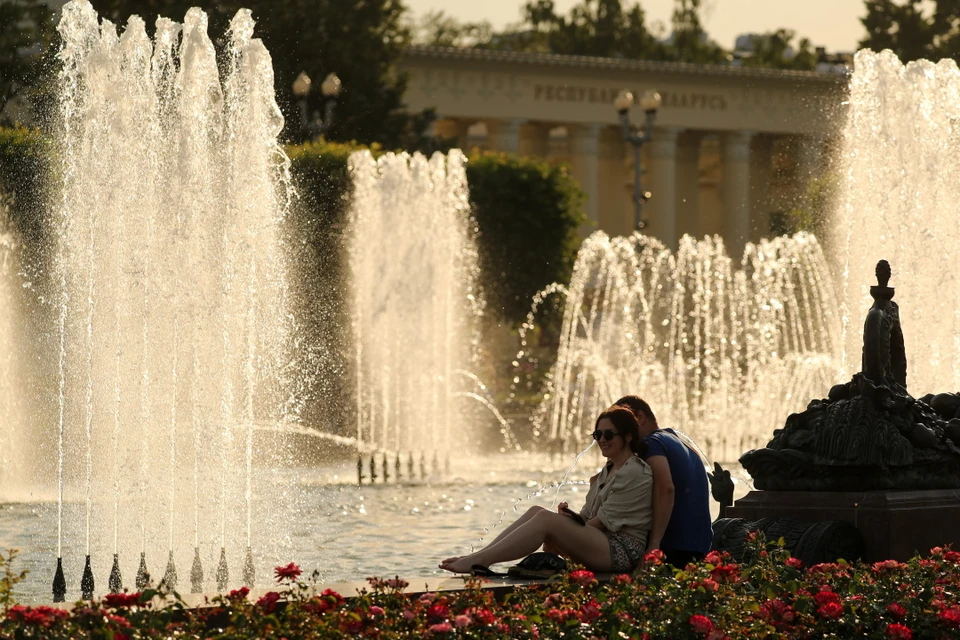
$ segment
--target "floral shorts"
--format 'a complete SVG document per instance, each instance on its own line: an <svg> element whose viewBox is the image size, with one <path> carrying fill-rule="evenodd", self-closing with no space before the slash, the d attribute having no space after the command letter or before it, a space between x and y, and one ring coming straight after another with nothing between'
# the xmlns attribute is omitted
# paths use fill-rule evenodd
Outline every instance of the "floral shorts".
<svg viewBox="0 0 960 640"><path fill-rule="evenodd" d="M646 541L636 537L622 532L607 532L611 561L611 572L619 574L632 572L642 559L646 545Z"/></svg>

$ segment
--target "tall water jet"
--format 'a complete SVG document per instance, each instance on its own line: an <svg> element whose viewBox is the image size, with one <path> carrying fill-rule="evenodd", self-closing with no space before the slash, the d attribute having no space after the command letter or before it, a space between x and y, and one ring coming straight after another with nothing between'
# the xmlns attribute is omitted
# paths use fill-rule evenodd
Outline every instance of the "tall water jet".
<svg viewBox="0 0 960 640"><path fill-rule="evenodd" d="M254 20L244 9L231 21L223 71L207 31L207 16L197 8L189 10L182 25L160 17L154 43L147 37L142 19L131 17L121 36L109 21L99 21L88 0L73 0L65 5L59 29L63 39L59 130L61 197L58 205L56 274L59 284L61 435L60 523L66 536L84 543L89 553L115 556L114 587L123 562L140 558L136 584L146 584L146 550L167 549L167 578L175 582L177 558L191 569L192 586L203 585L202 561L213 564L230 552L240 561L254 543L254 523L270 515L253 511L252 435L258 424L275 425L284 420L290 359L284 248L281 227L288 203L289 162L276 140L284 122L274 99L272 62L261 42L253 38ZM62 504L78 498L85 503L84 523L63 521ZM248 435L242 444L232 437L238 428ZM136 513L136 522L127 522L122 513ZM160 523L149 516L164 513Z"/></svg>
<svg viewBox="0 0 960 640"><path fill-rule="evenodd" d="M655 240L641 235L611 238L599 231L586 240L580 250L571 283L565 291L555 286L549 291L566 295L557 361L551 371L545 396L533 419L539 438L568 452L583 449L593 417L622 395L640 394L653 406L661 426L679 429L699 443L712 460L735 460L743 450L762 445L785 412L800 410L838 375L839 323L826 261L814 236L803 234L747 245L740 265L727 256L720 238L699 240L684 236L676 255ZM523 349L517 356L518 364L531 356Z"/></svg>
<svg viewBox="0 0 960 640"><path fill-rule="evenodd" d="M958 242L958 209L960 185L956 179L960 163L960 71L953 60L910 62L904 66L890 50L878 54L867 50L857 52L851 81L847 122L843 131L840 165L842 169L838 208L830 240L841 267L846 375L859 370L861 341L860 313L871 305L868 286L873 280L873 267L881 257L896 265L896 277L901 282L924 283L921 287L901 288L898 294L909 362L908 386L917 397L929 392L953 391L960 387L960 273L952 261Z"/></svg>
<svg viewBox="0 0 960 640"><path fill-rule="evenodd" d="M476 287L477 254L471 230L463 154L454 150L447 155L435 154L429 160L421 155L387 154L375 161L367 151L351 155L349 164L355 187L350 213L349 249L352 292L351 305L356 348L357 404L356 438L361 452L430 450L447 454L462 441L466 402L456 396L464 380L456 371L470 368L482 305ZM370 457L371 483L375 473L375 460Z"/></svg>

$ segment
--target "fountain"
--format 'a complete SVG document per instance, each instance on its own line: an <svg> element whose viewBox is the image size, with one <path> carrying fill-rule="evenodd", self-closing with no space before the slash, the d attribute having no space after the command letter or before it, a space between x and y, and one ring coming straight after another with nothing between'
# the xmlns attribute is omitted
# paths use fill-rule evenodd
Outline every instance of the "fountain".
<svg viewBox="0 0 960 640"><path fill-rule="evenodd" d="M464 401L457 395L470 392L475 382L466 372L476 355L476 333L483 305L476 287L477 252L468 224L469 209L463 154L457 149L445 157L437 152L429 161L421 155L387 154L375 162L368 152L352 154L349 163L355 187L350 213L350 263L353 289L351 301L357 368L356 438L360 452L384 452L394 463L394 469L402 468L401 451L411 464L415 453L436 471L453 450L471 441ZM389 478L390 464L384 459L380 474ZM371 478L376 473L371 457Z"/></svg>
<svg viewBox="0 0 960 640"><path fill-rule="evenodd" d="M813 235L800 234L747 245L740 265L727 256L720 238L683 238L675 255L656 240L638 234L611 239L599 231L583 242L569 287L551 289L564 297L564 314L558 354L543 400L533 420L541 438L568 452L584 447L588 432L582 426L619 396L639 392L655 407L660 422L686 433L713 460L735 460L744 449L761 444L784 411L800 410L815 390L835 377L838 369L839 327L832 283L822 250ZM518 362L529 355L521 350Z"/></svg>
<svg viewBox="0 0 960 640"><path fill-rule="evenodd" d="M899 294L910 362L910 386L919 394L960 388L960 275L948 259L956 249L957 205L960 200L960 185L953 177L958 171L960 136L960 71L951 59L935 63L923 60L903 65L890 50L879 54L864 50L855 55L855 72L851 78L848 119L844 130L841 161L843 171L838 210L834 218L830 246L840 268L844 342L844 380L857 371L860 363L860 310L870 307L869 283L873 281L872 266L882 257L895 266L900 280L915 284Z"/></svg>
<svg viewBox="0 0 960 640"><path fill-rule="evenodd" d="M84 598L96 589L90 561L113 556L109 589L145 582L147 565L173 588L177 581L176 565L190 565L194 591L204 587L202 566L213 567L225 555L238 568L253 546L253 437L257 423L283 423L289 364L286 267L281 225L287 204L288 162L276 139L283 121L274 99L271 57L254 37L250 11L240 10L230 25L223 84L203 11L190 9L182 25L160 18L152 44L139 17L131 17L120 37L110 21L100 21L88 1L75 0L65 5L59 29L63 38L59 134L61 197L56 206L56 279L59 286L58 558L66 546L85 549ZM66 503L82 501L82 513L65 516Z"/></svg>

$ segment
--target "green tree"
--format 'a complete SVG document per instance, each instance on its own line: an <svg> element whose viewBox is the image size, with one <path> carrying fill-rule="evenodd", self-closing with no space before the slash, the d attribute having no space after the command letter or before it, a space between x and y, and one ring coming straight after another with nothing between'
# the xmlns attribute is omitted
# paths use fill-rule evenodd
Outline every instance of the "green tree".
<svg viewBox="0 0 960 640"><path fill-rule="evenodd" d="M802 70L814 70L818 62L818 57L808 38L801 38L795 48L792 43L795 37L795 32L787 29L779 29L773 32L754 37L752 55L744 60L744 65L748 66Z"/></svg>
<svg viewBox="0 0 960 640"><path fill-rule="evenodd" d="M677 0L672 20L674 30L671 45L668 49L670 58L683 62L706 64L714 64L726 61L726 52L717 44L709 40L700 20L701 0Z"/></svg>
<svg viewBox="0 0 960 640"><path fill-rule="evenodd" d="M343 82L332 129L325 136L334 140L354 140L365 143L378 142L388 147L400 147L411 134L411 120L401 112L406 76L395 72L395 65L412 36L403 20L404 8L400 0L368 0L349 4L348 11L341 0L288 0L281 4L271 0L217 0L204 6L210 17L210 33L213 38L221 38L231 17L241 8L250 8L257 23L255 36L262 39L273 59L278 101L287 121L287 137L294 137L299 127L299 112L290 87L298 74L304 70L318 85L329 72L336 72ZM196 0L104 0L96 5L103 15L123 24L130 14L138 14L152 27L158 15L180 20L189 7L197 4ZM308 111L323 111L323 97L317 91L310 93Z"/></svg>
<svg viewBox="0 0 960 640"><path fill-rule="evenodd" d="M22 98L34 106L44 98L40 85L51 56L53 37L53 17L51 9L42 0L3 0L0 4L0 124L10 124L10 118L2 115L5 109L17 98Z"/></svg>
<svg viewBox="0 0 960 640"><path fill-rule="evenodd" d="M433 46L462 47L488 46L494 33L488 21L474 22L461 22L441 11L430 11L421 18L412 29L414 43Z"/></svg>
<svg viewBox="0 0 960 640"><path fill-rule="evenodd" d="M656 57L661 54L662 46L646 27L644 12L639 3L625 12L620 0L585 0L573 7L567 16L558 14L553 0L529 0L524 7L524 20L538 37L532 42L550 52L559 54L635 58Z"/></svg>
<svg viewBox="0 0 960 640"><path fill-rule="evenodd" d="M878 51L890 48L903 62L924 58L933 60L944 58L960 59L960 0L936 0L932 3L928 0L865 0L866 15L860 19L867 32L866 37L860 42L860 46Z"/></svg>

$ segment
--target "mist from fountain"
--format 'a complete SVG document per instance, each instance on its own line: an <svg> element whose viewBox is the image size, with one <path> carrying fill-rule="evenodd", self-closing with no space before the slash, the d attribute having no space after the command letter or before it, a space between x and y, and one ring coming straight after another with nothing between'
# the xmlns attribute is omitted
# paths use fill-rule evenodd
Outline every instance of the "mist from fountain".
<svg viewBox="0 0 960 640"><path fill-rule="evenodd" d="M469 439L466 403L484 399L473 392L477 381L463 370L469 370L476 356L476 333L483 306L477 288L477 254L470 217L463 154L458 149L445 156L436 152L429 160L420 154L386 154L375 161L368 151L351 154L349 164L354 183L348 246L352 287L351 304L357 372L356 438L360 451L407 452L420 451L421 459L446 455Z"/></svg>
<svg viewBox="0 0 960 640"><path fill-rule="evenodd" d="M17 329L24 325L20 320L19 292L23 286L19 273L19 255L18 246L8 220L6 207L0 201L0 502L12 498L18 492L24 476L23 461L28 459L24 434L13 426L25 423L26 409L24 402L25 390L20 387L24 377L20 362L22 355L21 347L22 339Z"/></svg>
<svg viewBox="0 0 960 640"><path fill-rule="evenodd" d="M207 33L207 16L197 8L189 10L182 25L161 17L152 43L140 18L131 17L121 36L108 20L99 21L88 0L73 0L64 7L59 29L63 38L59 135L61 195L56 212L57 259L55 275L60 287L60 506L79 498L84 512L80 519L61 517L60 549L100 546L117 555L130 585L142 552L157 579L169 555L168 577L175 574L175 566L206 565L210 580L224 548L231 565L241 566L252 544L253 432L257 423L283 423L289 365L286 260L280 226L288 204L289 162L276 140L284 122L274 99L272 62L262 43L252 37L254 22L248 9L238 12L227 33L226 69L218 70L216 53Z"/></svg>
<svg viewBox="0 0 960 640"><path fill-rule="evenodd" d="M787 413L803 409L811 398L820 396L837 380L840 327L832 282L822 250L813 235L800 234L747 245L739 265L726 254L721 239L683 237L675 254L656 240L639 234L613 239L598 231L588 238L580 249L569 288L553 287L536 301L542 304L546 295L563 295L564 310L557 360L549 375L546 393L533 418L538 438L568 453L584 448L594 416L624 394L640 394L652 405L661 426L674 428L691 437L711 460L735 461L744 450L763 445ZM532 314L524 329L518 363L531 357L526 341L536 318Z"/></svg>
<svg viewBox="0 0 960 640"><path fill-rule="evenodd" d="M934 63L923 59L903 65L891 51L876 53L864 50L857 53L850 88L848 120L844 130L839 164L842 170L838 210L832 222L830 245L840 267L844 328L844 369L848 375L860 370L862 312L870 307L869 283L874 282L874 266L880 258L891 263L908 359L907 385L914 396L960 389L960 273L950 257L957 251L957 208L960 201L960 183L956 179L960 166L960 71L952 59ZM908 288L897 283L912 283Z"/></svg>

